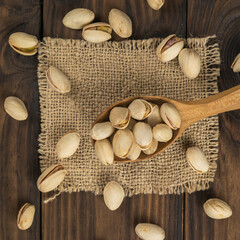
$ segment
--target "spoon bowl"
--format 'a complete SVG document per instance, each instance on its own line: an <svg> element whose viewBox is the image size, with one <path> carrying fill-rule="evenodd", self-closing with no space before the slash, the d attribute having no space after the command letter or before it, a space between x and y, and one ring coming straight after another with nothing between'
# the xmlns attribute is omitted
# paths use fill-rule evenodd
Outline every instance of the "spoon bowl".
<svg viewBox="0 0 240 240"><path fill-rule="evenodd" d="M135 162L149 159L157 155L168 147L177 140L188 127L194 123L206 117L212 116L221 113L234 110L240 109L240 85L237 86L217 94L200 100L192 101L180 101L158 96L142 96L130 97L122 100L115 103L110 106L99 115L93 124L92 127L97 123L109 121L109 115L112 108L119 106L124 107L128 107L131 102L136 99L143 99L149 102L154 103L160 106L164 103L171 103L176 107L179 112L181 119L181 125L179 129L173 131L173 136L171 140L167 142L159 142L158 147L154 154L147 155L142 152L141 153L137 160L122 159L114 155L114 161L123 163L130 162ZM92 144L95 145L95 140L91 138Z"/></svg>

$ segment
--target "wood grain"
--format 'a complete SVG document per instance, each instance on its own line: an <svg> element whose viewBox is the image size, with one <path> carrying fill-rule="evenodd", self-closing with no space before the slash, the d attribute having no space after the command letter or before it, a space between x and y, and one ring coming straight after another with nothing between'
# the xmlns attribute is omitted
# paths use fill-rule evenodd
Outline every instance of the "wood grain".
<svg viewBox="0 0 240 240"><path fill-rule="evenodd" d="M217 172L214 184L209 191L195 193L190 195L186 194L186 199L185 204L186 208L185 213L185 240L203 240L207 239L228 240L232 240L239 239L240 231L240 221L239 217L240 211L240 207L239 203L240 197L239 193L240 189L239 173L240 169L239 159L240 155L239 145L240 139L240 132L239 128L240 118L240 110L220 115L219 159ZM189 36L205 36L215 34L220 41L222 65L221 66L221 76L219 79L219 90L222 91L240 83L240 75L233 72L230 66L235 57L240 51L240 34L239 30L240 14L240 3L238 0L220 1L222 0L210 1L205 0L201 1L188 0L188 12L187 31ZM226 220L213 220L207 217L203 211L202 206L207 199L213 197L217 197L222 199L229 203L233 210L233 216Z"/></svg>
<svg viewBox="0 0 240 240"><path fill-rule="evenodd" d="M42 224L43 240L76 239L96 240L129 239L140 239L136 236L134 228L138 222L151 222L161 225L166 231L166 239L183 240L183 195L177 196L140 195L125 199L121 207L116 211L112 212L106 208L102 196L95 196L91 193L82 193L64 194L51 203L42 205ZM81 31L68 29L62 25L61 21L65 14L74 8L81 7L89 8L95 12L97 21L107 21L108 17L108 12L113 8L121 9L129 15L133 21L133 39L141 39L153 37L163 37L174 32L184 37L186 34L186 0L168 0L161 11L155 11L150 8L145 0L118 1L108 0L71 1L63 0L44 0L43 9L43 26L44 36L68 38L81 38ZM121 40L114 33L113 40ZM44 195L44 199L52 195Z"/></svg>
<svg viewBox="0 0 240 240"><path fill-rule="evenodd" d="M39 224L40 220L39 207L39 200L40 196L35 185L38 174L38 163L37 142L39 127L38 102L38 98L37 77L36 73L37 65L37 57L27 57L20 55L12 50L8 44L8 38L11 33L18 31L24 31L39 36L40 22L40 1L20 0L16 1L4 0L0 4L0 67L0 180L1 184L0 191L0 239L5 240L12 239L25 240L40 239L40 229ZM5 98L12 95L16 96L23 100L29 112L29 117L26 121L20 122L16 121L6 114L3 108L3 103ZM35 220L31 228L25 231L18 230L16 220L18 211L25 201L35 205L36 211Z"/></svg>

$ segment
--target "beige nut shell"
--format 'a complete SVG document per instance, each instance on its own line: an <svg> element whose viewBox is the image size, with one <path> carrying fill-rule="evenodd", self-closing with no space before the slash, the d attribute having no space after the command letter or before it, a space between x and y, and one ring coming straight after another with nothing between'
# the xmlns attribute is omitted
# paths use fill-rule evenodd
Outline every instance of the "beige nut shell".
<svg viewBox="0 0 240 240"><path fill-rule="evenodd" d="M17 225L20 230L26 230L31 227L32 224L34 219L35 211L35 206L28 203L25 203L20 209L18 213L17 220Z"/></svg>

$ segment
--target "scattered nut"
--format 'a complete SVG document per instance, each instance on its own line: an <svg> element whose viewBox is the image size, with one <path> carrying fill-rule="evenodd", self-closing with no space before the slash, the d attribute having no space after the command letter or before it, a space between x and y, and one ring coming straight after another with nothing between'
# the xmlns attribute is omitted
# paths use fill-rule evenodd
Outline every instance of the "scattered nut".
<svg viewBox="0 0 240 240"><path fill-rule="evenodd" d="M161 240L165 239L165 231L159 226L154 224L146 223L140 223L136 226L135 231L138 236L139 237L144 240Z"/></svg>
<svg viewBox="0 0 240 240"><path fill-rule="evenodd" d="M13 96L10 96L6 98L4 102L4 108L7 114L13 118L14 119L20 121L26 120L28 117L28 112L24 103L18 98Z"/></svg>
<svg viewBox="0 0 240 240"><path fill-rule="evenodd" d="M153 129L153 135L154 139L155 139L160 142L167 142L172 139L173 134L172 130L168 125L164 124L157 124Z"/></svg>
<svg viewBox="0 0 240 240"><path fill-rule="evenodd" d="M231 66L231 68L232 68L234 72L240 72L240 52L236 57Z"/></svg>
<svg viewBox="0 0 240 240"><path fill-rule="evenodd" d="M31 56L36 54L37 52L38 44L38 40L35 36L22 32L17 32L10 35L9 38L8 42L12 49L22 55L27 56Z"/></svg>
<svg viewBox="0 0 240 240"><path fill-rule="evenodd" d="M95 16L95 15L91 10L83 8L76 8L67 13L64 17L62 21L65 26L72 29L81 29L86 25L90 23L94 20Z"/></svg>
<svg viewBox="0 0 240 240"><path fill-rule="evenodd" d="M108 139L105 139L101 140L97 140L95 143L95 151L97 156L101 163L105 164L103 165L113 164L114 159L114 155L111 143L110 142Z"/></svg>
<svg viewBox="0 0 240 240"><path fill-rule="evenodd" d="M61 164L55 164L57 165L53 165L46 169L39 177L37 181L37 186L39 190L40 191L44 193L54 190L56 187L60 185L60 184L64 179L67 172Z"/></svg>
<svg viewBox="0 0 240 240"><path fill-rule="evenodd" d="M214 198L206 201L203 206L205 212L210 218L217 219L224 219L228 218L232 215L232 211L229 205L225 202L219 199L215 198Z"/></svg>
<svg viewBox="0 0 240 240"><path fill-rule="evenodd" d="M147 0L148 3L151 8L155 10L159 10L164 4L164 0Z"/></svg>
<svg viewBox="0 0 240 240"><path fill-rule="evenodd" d="M192 49L185 48L180 52L178 57L180 66L183 72L189 79L193 79L197 77L199 75L201 66L201 62L199 54L194 50Z"/></svg>
<svg viewBox="0 0 240 240"><path fill-rule="evenodd" d="M25 230L31 227L31 225L32 225L35 213L35 206L28 203L25 203L20 209L17 218L17 225L20 230Z"/></svg>

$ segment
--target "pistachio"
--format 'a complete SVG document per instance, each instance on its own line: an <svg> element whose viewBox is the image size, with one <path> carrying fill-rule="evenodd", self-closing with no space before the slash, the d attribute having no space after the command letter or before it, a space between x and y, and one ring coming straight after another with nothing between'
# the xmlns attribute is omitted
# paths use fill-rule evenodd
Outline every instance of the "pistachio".
<svg viewBox="0 0 240 240"><path fill-rule="evenodd" d="M193 79L197 77L199 75L201 66L201 62L199 54L194 50L192 49L184 48L179 54L178 58L179 60L179 64L183 72L189 79Z"/></svg>
<svg viewBox="0 0 240 240"><path fill-rule="evenodd" d="M66 158L72 156L76 151L79 145L80 141L80 137L79 133L75 132L70 132L61 137L61 138L58 142L56 146L56 151L58 158L63 159L61 158Z"/></svg>
<svg viewBox="0 0 240 240"><path fill-rule="evenodd" d="M164 0L147 0L148 3L151 8L155 10L159 10L164 4Z"/></svg>
<svg viewBox="0 0 240 240"><path fill-rule="evenodd" d="M146 223L140 223L136 226L135 231L139 238L143 239L144 240L161 240L165 239L165 231L159 226L154 224Z"/></svg>
<svg viewBox="0 0 240 240"><path fill-rule="evenodd" d="M72 29L81 29L86 25L90 23L94 20L95 16L95 15L91 10L83 8L76 8L67 13L64 17L62 21L65 26Z"/></svg>
<svg viewBox="0 0 240 240"><path fill-rule="evenodd" d="M13 96L10 96L6 98L4 102L4 108L7 114L9 115L16 120L21 121L26 120L28 116L28 112L26 108L24 103L18 98Z"/></svg>
<svg viewBox="0 0 240 240"><path fill-rule="evenodd" d="M132 145L127 156L127 158L129 158L131 160L135 160L140 156L141 152L141 150L138 145L135 141L136 140L134 140Z"/></svg>
<svg viewBox="0 0 240 240"><path fill-rule="evenodd" d="M25 230L31 227L31 225L32 225L35 213L35 206L28 203L25 203L20 209L18 213L17 220L17 225L20 230Z"/></svg>
<svg viewBox="0 0 240 240"><path fill-rule="evenodd" d="M110 39L111 39L112 28L111 27L109 24L101 22L97 22L99 23L94 23L87 25L83 28L82 35L85 40L94 43L98 43L106 41Z"/></svg>
<svg viewBox="0 0 240 240"><path fill-rule="evenodd" d="M231 66L231 68L232 68L234 72L240 72L240 52L236 57Z"/></svg>
<svg viewBox="0 0 240 240"><path fill-rule="evenodd" d="M181 122L181 120L180 115L177 109L173 104L169 103L165 103L161 105L160 109L160 113L162 118L165 123L173 129L175 130L179 128L180 128Z"/></svg>
<svg viewBox="0 0 240 240"><path fill-rule="evenodd" d="M209 164L206 157L204 153L200 148L196 147L189 147L186 152L186 157L189 164L192 168L194 170L199 173L206 173L209 169Z"/></svg>
<svg viewBox="0 0 240 240"><path fill-rule="evenodd" d="M56 90L58 92L62 93L66 93L70 92L71 88L71 85L69 80L67 76L61 71L57 68L53 66L52 66L47 70L46 75L46 77L48 82L52 89Z"/></svg>
<svg viewBox="0 0 240 240"><path fill-rule="evenodd" d="M112 28L119 36L123 38L127 38L131 36L132 34L132 22L128 15L125 13L117 9L112 9L110 12L108 17L109 21L110 24Z"/></svg>
<svg viewBox="0 0 240 240"><path fill-rule="evenodd" d="M38 44L38 40L35 36L22 32L17 32L12 34L11 34L8 41L11 48L20 54L27 56L31 56L36 54L37 52Z"/></svg>
<svg viewBox="0 0 240 240"><path fill-rule="evenodd" d="M95 124L91 130L91 134L90 132L91 137L95 140L101 140L109 137L113 134L114 130L114 129L111 123L108 121L109 122L104 122Z"/></svg>
<svg viewBox="0 0 240 240"><path fill-rule="evenodd" d="M128 125L127 128L132 131L134 127L134 125L138 122L132 118L131 117Z"/></svg>
<svg viewBox="0 0 240 240"><path fill-rule="evenodd" d="M158 141L155 139L153 139L151 144L149 148L148 149L143 151L145 154L150 155L156 152L158 145Z"/></svg>
<svg viewBox="0 0 240 240"><path fill-rule="evenodd" d="M162 122L162 119L160 113L159 106L155 104L152 104L152 113L148 116L147 121L148 124L152 127L153 127Z"/></svg>
<svg viewBox="0 0 240 240"><path fill-rule="evenodd" d="M95 143L95 152L97 157L103 165L113 164L114 159L114 155L111 143L110 142L108 139L104 139L102 140L97 140Z"/></svg>
<svg viewBox="0 0 240 240"><path fill-rule="evenodd" d="M219 199L215 198L214 198L206 201L203 206L205 212L210 218L217 219L224 219L228 218L232 215L232 211L230 206L225 202Z"/></svg>
<svg viewBox="0 0 240 240"><path fill-rule="evenodd" d="M37 181L37 186L39 190L40 191L44 193L51 191L57 187L64 179L67 172L61 164L57 164L49 167L40 175Z"/></svg>
<svg viewBox="0 0 240 240"><path fill-rule="evenodd" d="M131 117L137 120L142 120L147 118L152 112L152 105L148 102L142 99L135 99L128 107L128 108L130 111L130 113Z"/></svg>
<svg viewBox="0 0 240 240"><path fill-rule="evenodd" d="M133 132L136 142L139 146L141 150L145 150L149 148L150 148L153 138L152 130L149 124L142 122L137 122L134 127Z"/></svg>
<svg viewBox="0 0 240 240"><path fill-rule="evenodd" d="M172 60L176 57L177 57L179 53L182 49L184 46L184 40L181 38L176 37L176 36L177 35L173 34L164 39L157 48L156 52L158 59L162 62L167 62Z"/></svg>
<svg viewBox="0 0 240 240"><path fill-rule="evenodd" d="M109 119L113 127L119 129L125 129L128 125L130 121L130 110L129 112L128 108L122 107L114 107L111 111L109 117Z"/></svg>
<svg viewBox="0 0 240 240"><path fill-rule="evenodd" d="M172 139L173 134L172 130L168 125L164 124L157 124L153 129L153 135L154 139L155 139L160 142L167 142Z"/></svg>
<svg viewBox="0 0 240 240"><path fill-rule="evenodd" d="M125 158L127 157L132 146L134 141L134 137L132 132L129 129L125 128L127 129L119 130L114 135L112 144L113 146L113 151L115 154L117 156L121 158Z"/></svg>
<svg viewBox="0 0 240 240"><path fill-rule="evenodd" d="M125 194L123 189L121 185L118 183L114 181L110 181L105 187L103 193L104 201L107 207L112 211L113 211L119 208L123 201Z"/></svg>

